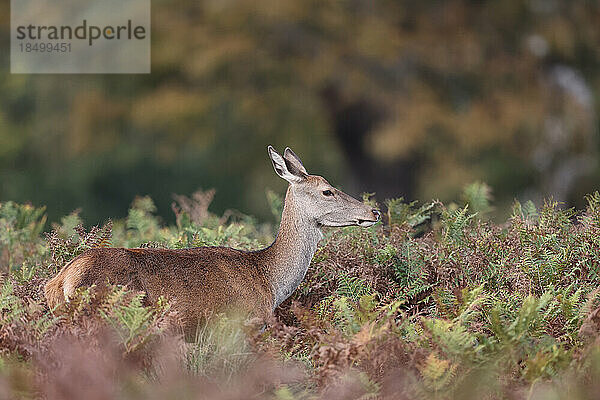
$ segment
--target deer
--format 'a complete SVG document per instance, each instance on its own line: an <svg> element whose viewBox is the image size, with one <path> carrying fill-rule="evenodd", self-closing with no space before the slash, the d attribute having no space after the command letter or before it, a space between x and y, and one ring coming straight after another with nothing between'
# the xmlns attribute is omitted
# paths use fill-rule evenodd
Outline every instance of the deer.
<svg viewBox="0 0 600 400"><path fill-rule="evenodd" d="M247 251L226 247L202 247L183 249L137 248L90 248L65 265L44 287L45 297L51 310L68 301L78 288L107 284L122 285L131 290L145 293L145 301L151 305L162 297L174 300L172 307L178 314L184 332L194 332L206 315L238 309L253 318L268 319L277 307L295 291L304 279L319 242L323 237L321 227L371 226L379 221L381 214L378 210L337 189L321 176L308 174L299 157L288 146L282 156L268 145L268 153L277 175L288 182L280 224L275 240L270 246L259 250Z"/></svg>

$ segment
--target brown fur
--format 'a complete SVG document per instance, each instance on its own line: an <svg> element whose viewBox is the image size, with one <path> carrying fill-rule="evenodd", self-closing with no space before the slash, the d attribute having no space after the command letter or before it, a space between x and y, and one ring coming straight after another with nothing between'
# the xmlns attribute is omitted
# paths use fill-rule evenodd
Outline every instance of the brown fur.
<svg viewBox="0 0 600 400"><path fill-rule="evenodd" d="M195 326L200 318L208 311L219 312L234 308L246 311L258 317L267 317L272 310L272 290L259 263L261 251L255 252L247 252L221 247L203 247L183 250L105 248L91 249L76 258L68 264L52 279L45 285L45 295L49 305L54 307L64 302L77 288L105 282L113 284L124 285L133 290L146 292L148 302L155 302L161 296L175 300L172 305L180 316L187 330Z"/></svg>

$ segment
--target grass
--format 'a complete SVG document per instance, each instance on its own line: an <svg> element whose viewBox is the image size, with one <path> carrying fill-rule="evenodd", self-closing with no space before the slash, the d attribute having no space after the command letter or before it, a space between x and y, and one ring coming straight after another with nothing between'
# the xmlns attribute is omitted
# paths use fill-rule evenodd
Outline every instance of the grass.
<svg viewBox="0 0 600 400"><path fill-rule="evenodd" d="M82 288L68 304L49 311L41 293L44 282L75 256L90 248L112 246L146 246L176 248L221 244L250 250L268 244L274 235L274 225L258 223L251 217L230 213L218 217L208 211L213 192L177 197L175 225L166 226L156 216L151 198L136 198L126 219L86 230L76 213L65 217L45 234L45 210L10 202L0 203L0 398L118 398L122 399L175 398L355 399L380 398L432 399L529 398L582 399L595 398L600 389L600 193L589 195L587 208L578 212L548 201L538 209L531 203L515 204L511 218L500 224L485 219L492 208L488 186L478 183L467 187L460 203L446 206L436 201L421 205L396 199L385 201L385 221L371 228L328 229L305 280L291 298L281 305L263 331L263 321L247 321L242 316L217 315L199 329L194 341L186 342L173 328L174 314L165 300L152 307L143 306L142 295L122 287ZM268 193L275 215L282 201Z"/></svg>

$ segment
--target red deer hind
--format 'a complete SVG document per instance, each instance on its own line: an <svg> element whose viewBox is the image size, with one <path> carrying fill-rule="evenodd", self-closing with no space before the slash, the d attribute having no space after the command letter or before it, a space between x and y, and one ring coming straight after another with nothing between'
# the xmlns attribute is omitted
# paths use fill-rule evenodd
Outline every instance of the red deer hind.
<svg viewBox="0 0 600 400"><path fill-rule="evenodd" d="M185 249L155 249L97 248L88 250L67 264L45 287L45 296L51 308L69 299L77 288L109 282L147 293L147 300L152 303L162 296L174 300L173 307L181 317L185 331L192 332L207 313L238 309L260 318L268 317L278 305L290 296L303 280L322 235L320 228L324 226L338 227L355 225L367 227L376 223L380 216L379 211L355 199L330 185L323 177L308 174L298 156L291 149L286 148L283 157L269 145L268 152L277 175L289 182L280 225L275 241L268 247L255 251L246 251L225 247L205 247Z"/></svg>

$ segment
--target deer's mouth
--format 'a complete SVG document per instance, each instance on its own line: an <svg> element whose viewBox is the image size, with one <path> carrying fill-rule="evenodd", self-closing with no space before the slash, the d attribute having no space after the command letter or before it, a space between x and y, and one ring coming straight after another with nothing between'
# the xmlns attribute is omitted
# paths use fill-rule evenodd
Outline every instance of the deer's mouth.
<svg viewBox="0 0 600 400"><path fill-rule="evenodd" d="M365 227L369 227L375 224L379 220L371 220L361 219L357 219L356 223L358 226Z"/></svg>

